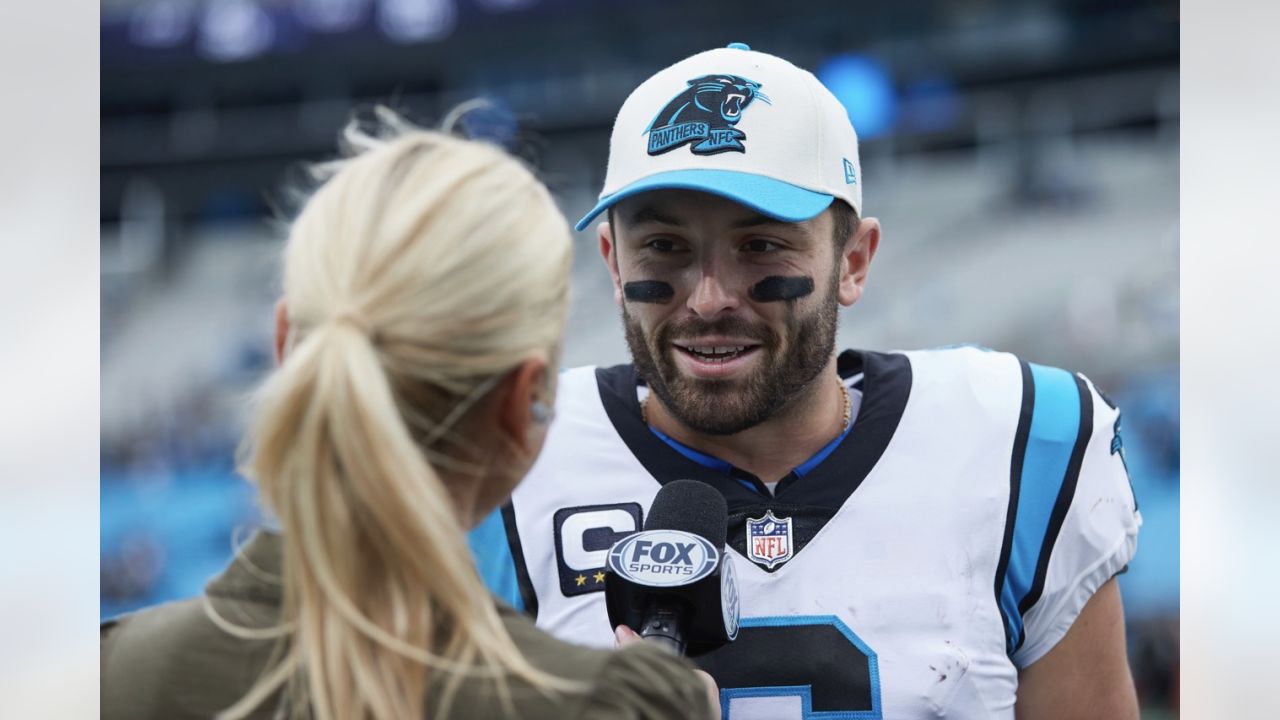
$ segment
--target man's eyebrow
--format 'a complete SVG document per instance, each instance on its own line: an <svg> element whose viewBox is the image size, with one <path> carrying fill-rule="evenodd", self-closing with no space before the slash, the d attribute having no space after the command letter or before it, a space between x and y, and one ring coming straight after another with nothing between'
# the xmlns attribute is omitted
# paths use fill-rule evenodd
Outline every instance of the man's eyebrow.
<svg viewBox="0 0 1280 720"><path fill-rule="evenodd" d="M732 228L737 229L768 225L774 225L785 224L780 221L761 214L753 214L730 223Z"/></svg>
<svg viewBox="0 0 1280 720"><path fill-rule="evenodd" d="M732 222L730 226L734 229L742 229L760 227L784 227L791 228L803 235L808 235L809 233L806 227L798 223L790 223L760 214L754 214Z"/></svg>
<svg viewBox="0 0 1280 720"><path fill-rule="evenodd" d="M677 218L665 214L652 206L645 205L639 208L627 216L628 225L639 225L645 223L654 223L678 227L682 227L685 224Z"/></svg>

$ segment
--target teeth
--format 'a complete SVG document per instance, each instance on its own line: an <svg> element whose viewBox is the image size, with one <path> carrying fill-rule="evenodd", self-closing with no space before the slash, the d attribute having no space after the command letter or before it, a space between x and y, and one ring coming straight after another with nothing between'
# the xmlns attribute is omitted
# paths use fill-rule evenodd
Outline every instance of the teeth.
<svg viewBox="0 0 1280 720"><path fill-rule="evenodd" d="M744 350L746 346L690 346L688 349L693 352L703 355L718 355L735 354Z"/></svg>

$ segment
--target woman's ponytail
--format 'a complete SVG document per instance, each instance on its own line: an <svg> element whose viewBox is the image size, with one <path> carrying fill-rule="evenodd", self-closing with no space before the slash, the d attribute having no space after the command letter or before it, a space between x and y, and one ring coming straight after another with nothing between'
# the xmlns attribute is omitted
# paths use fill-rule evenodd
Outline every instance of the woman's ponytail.
<svg viewBox="0 0 1280 720"><path fill-rule="evenodd" d="M468 674L492 677L504 693L503 676L519 676L544 691L571 686L530 666L514 646L475 571L451 497L431 458L449 442L456 419L505 372L533 353L554 353L567 311L568 230L543 187L517 163L494 148L425 131L412 131L350 160L319 190L293 226L286 255L285 291L291 330L286 358L262 388L250 433L248 471L281 527L284 549L284 622L291 627L280 672L270 673L226 717L242 717L282 685L289 684L289 706L319 720L423 718L429 686L439 672L447 678L437 707L446 708L453 689Z"/></svg>

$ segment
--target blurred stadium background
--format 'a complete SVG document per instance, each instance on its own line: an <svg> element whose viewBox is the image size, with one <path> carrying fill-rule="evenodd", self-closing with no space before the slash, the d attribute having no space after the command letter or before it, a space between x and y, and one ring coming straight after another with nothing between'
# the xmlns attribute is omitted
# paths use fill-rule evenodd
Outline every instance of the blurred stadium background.
<svg viewBox="0 0 1280 720"><path fill-rule="evenodd" d="M259 519L251 488L232 467L247 395L270 365L271 305L276 295L280 190L303 162L332 156L336 132L354 107L383 102L431 124L462 100L485 96L492 104L468 118L468 130L517 151L538 169L571 219L588 209L602 182L612 116L630 89L654 71L695 52L739 40L813 70L845 102L862 139L866 208L883 222L885 234L864 301L842 313L840 345L884 349L975 343L1085 372L1123 407L1127 460L1145 520L1138 557L1122 580L1135 674L1148 718L1176 715L1178 686L1179 538L1178 231L1179 5L1166 0L809 2L560 0L101 0L101 616L107 617L148 604L196 594ZM591 232L576 236L574 298L565 365L622 363L627 356L606 273L600 268Z"/></svg>

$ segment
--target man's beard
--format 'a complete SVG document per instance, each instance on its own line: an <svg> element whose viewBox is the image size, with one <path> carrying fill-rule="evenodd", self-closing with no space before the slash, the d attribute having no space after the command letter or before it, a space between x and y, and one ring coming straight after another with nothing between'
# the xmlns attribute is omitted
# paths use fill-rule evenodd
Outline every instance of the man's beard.
<svg viewBox="0 0 1280 720"><path fill-rule="evenodd" d="M810 314L789 323L786 355L782 354L782 340L775 331L763 324L754 325L736 315L710 323L695 317L660 327L649 343L639 323L628 313L626 303L622 307L625 335L638 373L676 419L691 430L708 435L729 435L744 431L769 419L793 399L823 370L833 353L837 323L837 302L838 276L833 276L822 304ZM694 338L708 335L728 336L759 341L760 365L748 378L729 380L693 378L681 374L673 355L676 351L671 338Z"/></svg>

